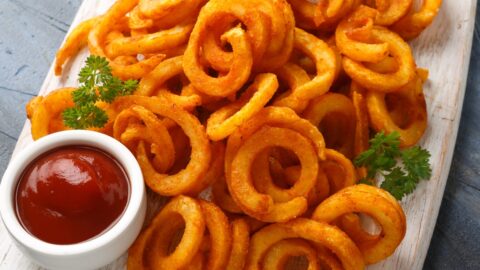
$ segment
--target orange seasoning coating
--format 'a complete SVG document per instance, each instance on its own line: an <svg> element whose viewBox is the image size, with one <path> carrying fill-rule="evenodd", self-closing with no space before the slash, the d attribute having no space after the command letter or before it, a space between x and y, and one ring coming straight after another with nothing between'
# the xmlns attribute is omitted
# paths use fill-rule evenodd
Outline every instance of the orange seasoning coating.
<svg viewBox="0 0 480 270"><path fill-rule="evenodd" d="M123 213L129 197L129 182L125 172L118 162L107 154L97 149L83 146L69 146L54 149L40 156L27 166L20 179L15 196L17 217L26 230L39 239L54 244L69 244L78 243L99 235L115 223Z"/></svg>

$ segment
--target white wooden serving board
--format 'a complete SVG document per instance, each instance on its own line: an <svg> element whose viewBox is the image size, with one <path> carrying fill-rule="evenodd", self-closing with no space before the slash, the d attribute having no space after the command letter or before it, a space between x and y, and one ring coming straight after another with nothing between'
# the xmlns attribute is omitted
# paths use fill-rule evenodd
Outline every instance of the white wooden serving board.
<svg viewBox="0 0 480 270"><path fill-rule="evenodd" d="M459 124L466 84L472 41L475 20L476 0L443 0L443 5L439 14L432 26L425 31L419 38L412 43L417 64L430 70L430 77L425 87L428 109L429 125L421 145L429 150L432 155L431 161L433 172L431 180L422 182L413 194L409 196L402 202L407 218L407 232L404 240L394 254L385 261L369 267L367 269L412 270L421 269L423 265L437 218L451 162ZM0 254L1 262L0 269L14 269L23 270L40 269L21 254L11 241L2 222L0 226ZM77 74L87 55L86 48L65 69L63 77L55 77L52 66L38 94L43 95L57 88L65 86L76 86ZM81 6L72 24L72 28L82 21L105 12L115 0L85 0ZM25 148L32 142L28 120L19 138L13 156ZM114 262L101 269L125 269L126 254Z"/></svg>

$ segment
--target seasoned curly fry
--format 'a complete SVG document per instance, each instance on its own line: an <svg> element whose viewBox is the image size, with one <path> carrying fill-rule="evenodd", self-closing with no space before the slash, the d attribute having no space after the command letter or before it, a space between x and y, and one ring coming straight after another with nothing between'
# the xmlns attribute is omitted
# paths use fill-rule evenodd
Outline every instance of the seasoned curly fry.
<svg viewBox="0 0 480 270"><path fill-rule="evenodd" d="M394 92L412 80L415 75L415 64L411 50L408 44L404 41L396 34L387 29L379 27L374 27L372 30L372 38L375 40L388 43L390 53L394 58L398 65L398 70L391 73L380 73L369 69L361 63L347 57L344 57L342 62L346 73L358 84L368 89L383 92Z"/></svg>
<svg viewBox="0 0 480 270"><path fill-rule="evenodd" d="M127 146L134 154L140 141L149 144L149 148L154 157L152 162L157 170L163 173L167 172L172 166L175 160L175 149L170 135L166 127L156 115L142 106L132 106L131 108L122 111L116 118L113 129L113 136Z"/></svg>
<svg viewBox="0 0 480 270"><path fill-rule="evenodd" d="M367 106L369 113L372 127L377 131L384 130L389 133L395 131L399 132L400 136L400 142L402 147L414 146L420 139L426 130L427 124L427 118L426 103L422 88L423 80L417 75L411 82L396 92L387 94L379 92L371 91L366 93Z"/></svg>
<svg viewBox="0 0 480 270"><path fill-rule="evenodd" d="M371 264L375 263L389 256L395 249L404 237L406 229L405 215L397 201L388 193L378 188L365 185L356 185L342 190L330 197L320 204L312 215L312 219L324 222L331 222L342 215L350 213L365 213L373 217L382 226L382 233L373 238L373 241L357 242L358 247L362 252L366 263Z"/></svg>
<svg viewBox="0 0 480 270"><path fill-rule="evenodd" d="M95 23L97 23L100 17L94 17L79 24L69 35L63 46L57 51L55 63L55 75L58 76L62 74L62 68L64 63L70 58L78 52L83 46L87 44L87 38L89 34Z"/></svg>
<svg viewBox="0 0 480 270"><path fill-rule="evenodd" d="M67 108L75 106L72 100L72 92L76 89L72 88L61 88L49 93L46 97L32 99L27 105L27 110L31 123L31 130L32 138L36 140L51 133L68 129L68 128L63 125L62 112Z"/></svg>
<svg viewBox="0 0 480 270"><path fill-rule="evenodd" d="M237 101L219 109L210 116L207 122L207 134L209 138L215 141L223 139L227 137L234 132L236 128L263 108L273 96L278 87L278 83L274 74L258 74L254 82Z"/></svg>
<svg viewBox="0 0 480 270"><path fill-rule="evenodd" d="M262 269L260 263L271 247L280 241L293 238L301 238L306 240L313 244L319 245L333 251L340 261L344 269L364 269L365 265L363 260L362 255L356 246L348 236L336 227L328 225L328 224L307 219L300 218L284 223L276 223L263 228L252 236L248 259L246 269L251 270Z"/></svg>
<svg viewBox="0 0 480 270"><path fill-rule="evenodd" d="M91 53L95 55L106 56L104 46L106 36L116 22L120 21L126 14L134 8L138 1L139 0L119 0L109 9L93 27L90 32L88 38L88 45ZM123 79L129 79L127 78L137 79L142 77L149 72L164 59L165 55L158 54L137 63L129 65L120 65L110 60L110 64L113 74Z"/></svg>
<svg viewBox="0 0 480 270"><path fill-rule="evenodd" d="M157 95L155 96L163 97L184 108L189 111L201 104L201 97L197 94L192 93L191 95L186 88L190 88L191 86L188 82L182 83L181 89L179 94L174 93L172 89L169 89L167 82L177 76L184 76L182 62L183 64L183 56L179 56L168 59L162 62L141 79L138 87L135 93L136 95L151 96Z"/></svg>
<svg viewBox="0 0 480 270"><path fill-rule="evenodd" d="M393 25L392 30L396 32L405 39L408 40L415 38L427 27L431 24L438 13L440 9L442 0L423 0L423 4L421 8L418 12L412 11Z"/></svg>

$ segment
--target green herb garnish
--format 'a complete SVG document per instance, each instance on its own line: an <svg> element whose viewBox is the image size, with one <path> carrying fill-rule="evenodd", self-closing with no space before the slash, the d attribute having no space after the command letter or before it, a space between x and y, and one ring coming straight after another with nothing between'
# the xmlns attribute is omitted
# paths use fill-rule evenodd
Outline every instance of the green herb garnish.
<svg viewBox="0 0 480 270"><path fill-rule="evenodd" d="M420 180L425 180L431 178L431 170L429 161L430 155L428 151L418 146L400 150L400 136L398 132L393 132L387 135L382 132L376 134L374 138L369 141L371 145L369 149L358 156L354 162L357 167L367 167L367 178L360 181L363 183L373 184L372 180L379 174L384 176L384 182L382 182L381 187L392 194L396 199L401 200L404 196L413 192Z"/></svg>
<svg viewBox="0 0 480 270"><path fill-rule="evenodd" d="M113 102L116 97L132 94L138 86L138 81L134 80L130 80L124 81L112 75L112 71L106 58L92 55L86 59L86 64L81 70L79 74L79 88L72 92L72 96L75 106L64 110L63 115L64 124L69 127L76 129L84 129L92 127L100 128L104 126L109 119L105 111L94 104L98 101L103 101L109 103Z"/></svg>

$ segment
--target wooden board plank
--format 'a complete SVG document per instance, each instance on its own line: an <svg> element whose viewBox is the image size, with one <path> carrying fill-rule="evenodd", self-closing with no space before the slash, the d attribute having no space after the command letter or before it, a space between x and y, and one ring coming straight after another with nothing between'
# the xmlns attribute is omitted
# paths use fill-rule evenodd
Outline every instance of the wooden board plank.
<svg viewBox="0 0 480 270"><path fill-rule="evenodd" d="M428 106L429 126L421 144L429 150L432 154L433 175L430 181L421 183L413 195L402 201L407 217L408 227L406 237L393 256L380 263L369 267L369 269L421 269L426 255L437 217L450 165L458 127L465 89L474 25L476 1L472 0L459 1L455 0L444 0L442 8L438 17L432 26L418 39L412 43L418 66L428 68L430 72L430 79L425 88ZM0 228L0 246L1 268L10 269L14 266L18 269L40 269L25 258L13 245L3 225ZM84 49L78 56L66 69L66 73L73 76L55 77L51 68L44 82L39 94L43 95L58 87L76 85L76 75L88 52ZM103 13L114 0L85 0L81 6L72 24L73 27L83 20ZM30 134L30 126L27 121L19 138L13 156L32 142ZM125 256L122 257L103 269L119 269L124 268Z"/></svg>

